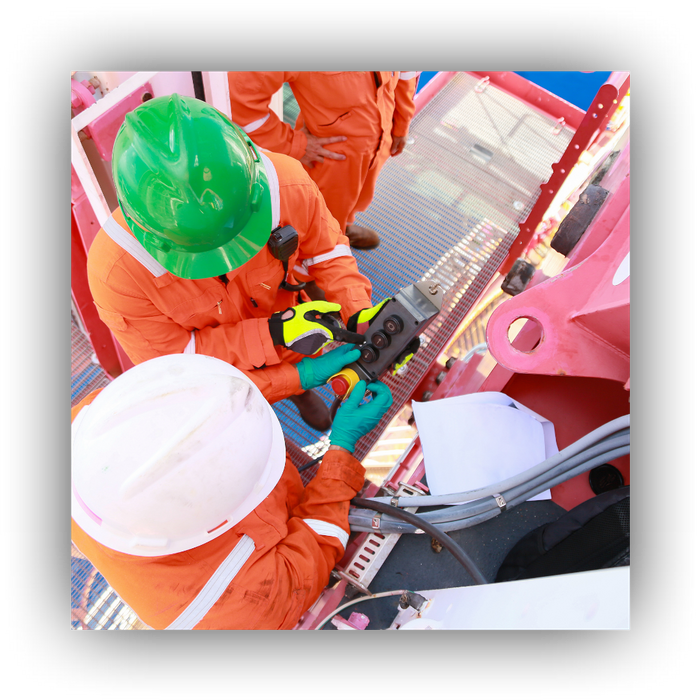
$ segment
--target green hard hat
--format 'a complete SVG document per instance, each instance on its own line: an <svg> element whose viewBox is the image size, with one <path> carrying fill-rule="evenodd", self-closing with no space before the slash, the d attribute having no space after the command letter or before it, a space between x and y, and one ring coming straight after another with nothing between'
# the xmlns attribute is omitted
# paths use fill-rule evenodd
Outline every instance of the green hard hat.
<svg viewBox="0 0 700 700"><path fill-rule="evenodd" d="M167 270L180 278L199 279L219 276L243 265L263 248L271 234L272 214L270 188L260 153L246 134L212 106L194 98L172 94L147 101L128 114L116 137L113 152L112 172L119 203L131 231L148 252Z"/></svg>

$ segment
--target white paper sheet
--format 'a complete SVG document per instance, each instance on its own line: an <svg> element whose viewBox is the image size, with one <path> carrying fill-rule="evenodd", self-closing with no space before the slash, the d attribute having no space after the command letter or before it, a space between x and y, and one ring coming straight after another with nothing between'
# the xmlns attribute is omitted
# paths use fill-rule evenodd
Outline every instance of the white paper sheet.
<svg viewBox="0 0 700 700"><path fill-rule="evenodd" d="M506 395L498 392L480 392L428 402L413 402L413 411L421 442L428 485L432 495L445 495L485 487L523 472L558 452L552 423ZM548 489L530 500L552 498Z"/></svg>

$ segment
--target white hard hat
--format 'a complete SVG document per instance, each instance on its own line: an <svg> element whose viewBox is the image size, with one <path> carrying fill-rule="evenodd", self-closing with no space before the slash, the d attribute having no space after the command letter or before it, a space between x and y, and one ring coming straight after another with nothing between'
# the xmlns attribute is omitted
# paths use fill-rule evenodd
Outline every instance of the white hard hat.
<svg viewBox="0 0 700 700"><path fill-rule="evenodd" d="M285 463L285 448L282 430L276 415L255 385L240 371L220 359L194 354L179 354L155 358L131 368L106 387L91 404L82 409L72 424L72 517L89 536L111 549L134 555L159 556L184 551L207 543L236 525L269 495L282 475Z"/></svg>

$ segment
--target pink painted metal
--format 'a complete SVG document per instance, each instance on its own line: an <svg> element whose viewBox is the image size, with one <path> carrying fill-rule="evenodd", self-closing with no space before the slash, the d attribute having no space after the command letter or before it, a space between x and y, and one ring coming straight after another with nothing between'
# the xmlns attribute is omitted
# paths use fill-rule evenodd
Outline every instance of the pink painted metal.
<svg viewBox="0 0 700 700"><path fill-rule="evenodd" d="M629 150L627 146L600 185L611 184L614 192L572 253L568 267L558 276L531 288L497 308L492 316L511 320L497 327L501 338L518 361L532 362L531 366L514 368L503 362L486 376L479 372L482 358L475 354L468 363L456 360L431 395L432 400L482 391L504 391L554 422L560 448L567 446L594 428L621 414L629 387L629 277L620 273L629 250ZM384 486L395 491L401 482L418 487L425 473L420 438L416 439ZM563 507L571 508L594 495L584 473L552 489L553 500ZM513 320L524 315L540 320L545 314L547 330L543 341L536 323L528 323L511 344L507 339L508 328ZM351 560L371 533L363 533L351 538L339 569ZM591 129L580 129L573 142L588 145L601 131L591 116ZM539 348L554 338L559 342L560 358L535 354ZM325 617L333 608L329 590L322 595L323 613L312 616L314 621ZM621 457L613 462L629 484L629 457ZM614 94L625 95L629 84L629 74L615 77L621 87ZM377 494L379 487L371 483L361 495L369 497ZM580 147L568 162L567 174L579 158ZM607 119L616 106L615 97L603 117ZM554 325L557 312L564 327L561 331ZM543 373L562 383L549 384ZM491 352L499 359L491 340L487 329ZM307 617L306 629L314 625ZM502 309L511 308L508 317ZM532 294L540 289L537 299Z"/></svg>
<svg viewBox="0 0 700 700"><path fill-rule="evenodd" d="M325 589L314 604L301 617L298 623L293 629L298 630L305 630L314 629L319 620L322 620L338 607L345 593L347 584L346 580L341 580L333 586Z"/></svg>
<svg viewBox="0 0 700 700"><path fill-rule="evenodd" d="M154 94L151 84L147 82L126 96L106 112L98 117L84 128L85 133L93 140L101 157L106 161L110 161L112 156L112 150L117 133L123 122L126 114L137 107Z"/></svg>
<svg viewBox="0 0 700 700"><path fill-rule="evenodd" d="M604 239L593 253L565 269L562 273L525 291L501 305L492 313L486 333L490 351L499 364L515 372L563 376L600 377L627 383L630 375L629 309L630 297L629 258L630 244L629 221L629 178L600 216L591 224L588 238L592 241ZM528 318L541 328L541 339L532 347L523 349L514 346L508 339L508 331L512 323L521 318Z"/></svg>
<svg viewBox="0 0 700 700"><path fill-rule="evenodd" d="M536 110L548 117L558 121L562 119L565 124L574 129L578 128L583 120L584 111L514 72L506 71L472 71L471 74L485 80L484 84L493 85L526 103Z"/></svg>
<svg viewBox="0 0 700 700"><path fill-rule="evenodd" d="M542 309L551 315L558 308L564 317L566 333L571 328L595 346L597 363L591 358L578 356L578 366L569 368L586 373L579 376L561 376L556 370L547 377L542 366L529 367L523 374L500 363L485 376L480 370L482 358L476 354L469 362L455 361L433 393L431 400L483 391L503 391L552 421L555 425L559 448L565 447L600 425L628 411L629 385L629 278L622 273L621 263L629 250L629 148L626 147L601 182L602 186L609 186L612 193L571 254L567 268L558 276L531 289L545 290L535 303L528 302L529 289L498 307L491 318L511 307L510 320L524 314L522 304L527 303L526 311L538 319ZM385 485L396 490L400 481L415 486L425 473L421 445L418 437ZM552 489L553 500L564 508L571 508L594 495L590 488L587 475L583 474ZM513 341L516 358L528 358L540 339L541 332L535 323L528 323ZM629 484L629 457L621 457L613 462ZM558 283L569 285L572 279L580 286L572 296ZM364 539L361 534L348 544L348 549ZM587 283L584 276L589 272L593 276Z"/></svg>
<svg viewBox="0 0 700 700"><path fill-rule="evenodd" d="M629 88L629 73L613 73L607 82L602 85L559 162L552 166L553 173L548 182L540 186L542 192L526 220L520 224L520 233L512 245L507 256L499 269L502 274L507 274L518 257L522 257L523 252L531 240L546 211L569 174L578 161L580 156L604 130L617 106Z"/></svg>
<svg viewBox="0 0 700 700"><path fill-rule="evenodd" d="M560 448L570 444L587 432L619 414L623 403L619 395L629 389L629 276L625 274L624 262L629 252L629 181L627 177L586 233L579 247L584 250L587 240L600 242L595 251L554 278L522 293L498 307L490 318L506 319L486 328L490 351L500 363L487 377L479 372L482 358L476 354L469 362L455 361L429 400L483 391L505 391L555 423ZM420 438L416 439L385 486L396 491L400 481L417 487L425 472ZM585 473L553 488L553 500L563 507L570 508L593 496ZM536 319L545 326L544 340L534 323L528 324L511 344L506 337L512 320L523 316ZM579 385L538 388L545 380L538 375L547 374L579 380ZM339 568L343 568L372 533L363 533L351 539ZM523 366L512 366L500 357L503 342L493 343L494 328ZM629 458L620 458L613 462L622 472L625 483L629 483ZM372 483L363 494L366 498L376 495L379 488ZM625 390L615 392L613 383L604 384L606 378L625 385ZM324 602L324 614L316 614L313 620L322 619L332 607L330 602ZM551 343L554 351L538 355L537 351ZM590 390L585 384L584 377L593 377ZM526 379L525 385L516 381L521 375ZM528 393L534 389L538 403Z"/></svg>
<svg viewBox="0 0 700 700"><path fill-rule="evenodd" d="M87 80L81 82L71 78L71 105L76 115L83 111L96 102L94 95L95 89Z"/></svg>
<svg viewBox="0 0 700 700"><path fill-rule="evenodd" d="M348 623L357 629L364 630L367 626L371 620L367 616L361 613L357 612L352 612L348 619Z"/></svg>
<svg viewBox="0 0 700 700"><path fill-rule="evenodd" d="M628 178L630 170L630 145L628 141L624 148L623 148L614 162L610 167L601 180L599 185L610 192L616 192L621 186L626 178Z"/></svg>
<svg viewBox="0 0 700 700"><path fill-rule="evenodd" d="M72 241L71 246L72 265L71 278L71 292L75 307L87 332L101 366L112 379L134 365L110 331L97 314L87 280L87 254L100 225L75 171L71 168ZM111 160L113 144L118 130L124 120L125 115L143 102L145 96L154 94L149 82L137 88L114 106L84 128L85 135L93 139L100 155L106 161Z"/></svg>

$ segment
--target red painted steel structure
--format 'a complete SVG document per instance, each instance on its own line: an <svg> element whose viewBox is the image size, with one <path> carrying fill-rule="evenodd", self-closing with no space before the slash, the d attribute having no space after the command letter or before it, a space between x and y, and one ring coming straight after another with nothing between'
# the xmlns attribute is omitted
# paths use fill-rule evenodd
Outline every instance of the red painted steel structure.
<svg viewBox="0 0 700 700"><path fill-rule="evenodd" d="M559 450L566 447L602 425L629 412L630 328L629 319L630 285L629 271L630 229L629 144L599 184L613 192L570 254L565 269L553 278L531 286L519 295L501 304L492 314L487 331L490 351L500 363L485 376L479 371L483 358L476 354L467 362L457 360L443 370L443 380L433 387L432 400L478 392L503 392L554 423ZM383 485L390 492L397 492L402 482L425 491L420 481L425 474L420 438L416 437L400 462ZM551 488L552 500L567 510L594 496L586 473ZM384 538L378 533L364 533L352 538L337 569L345 570L370 537ZM511 344L507 337L508 328L515 319L528 316L544 324L544 335L535 322L528 322ZM621 472L625 485L630 484L630 463L628 454L610 462ZM331 602L322 597L324 605L313 618L304 620L308 627L332 610L338 594L336 588ZM367 498L377 495L380 487L369 483L362 495ZM550 343L556 352L548 352Z"/></svg>
<svg viewBox="0 0 700 700"><path fill-rule="evenodd" d="M97 217L75 172L72 167L71 172L71 291L75 307L88 334L101 367L112 379L134 365L109 329L99 317L94 306L88 284L86 269L88 251L100 227ZM82 133L93 141L101 158L107 162L111 161L112 152L117 133L127 114L153 95L152 86L148 82L134 90L83 129ZM79 94L83 99L81 104L74 99L74 108L79 114L88 106L87 88ZM81 85L73 79L73 89Z"/></svg>
<svg viewBox="0 0 700 700"><path fill-rule="evenodd" d="M520 233L511 246L508 255L502 264L499 271L506 275L516 260L521 257L551 203L581 155L605 129L613 113L629 89L630 81L630 73L613 72L607 82L602 85L588 110L581 120L575 134L558 163L552 165L553 173L548 182L541 185L542 192L526 220L520 224ZM518 84L518 81L508 80L508 85ZM539 87L539 92L549 94ZM529 96L536 94L528 91ZM548 108L552 108L547 99Z"/></svg>
<svg viewBox="0 0 700 700"><path fill-rule="evenodd" d="M429 400L433 400L482 391L504 392L554 423L559 448L563 449L601 425L629 412L630 328L629 317L630 279L624 262L630 250L630 224L629 149L628 145L601 183L603 187L617 187L571 253L565 268L559 275L532 287L500 305L492 314L487 331L490 350L499 363L486 377L478 371L483 358L476 354L468 363L455 361ZM401 481L416 486L424 474L420 439L416 440L385 485L396 491ZM585 473L551 489L552 499L563 507L569 509L594 496ZM507 337L508 328L515 319L528 316L539 320L547 316L544 336L535 323L528 323L511 344ZM630 483L629 455L612 461L622 474L626 485ZM348 548L344 561L354 555L359 542ZM379 488L373 485L362 495L375 496ZM550 343L555 346L557 353L543 352ZM586 354L579 352L585 343Z"/></svg>
<svg viewBox="0 0 700 700"><path fill-rule="evenodd" d="M582 154L604 130L617 106L629 89L631 74L624 72L613 72L601 87L586 113L575 106L513 72L503 72L471 71L471 75L480 78L479 86L475 89L483 90L492 85L526 103L544 115L560 123L576 129L576 133L558 163L552 165L553 174L541 187L542 192L526 220L520 224L520 232L499 270L500 274L507 274L516 260L523 255L551 203ZM416 113L420 112L457 72L442 72L434 76L416 96Z"/></svg>

